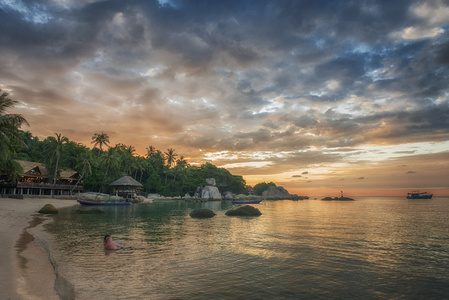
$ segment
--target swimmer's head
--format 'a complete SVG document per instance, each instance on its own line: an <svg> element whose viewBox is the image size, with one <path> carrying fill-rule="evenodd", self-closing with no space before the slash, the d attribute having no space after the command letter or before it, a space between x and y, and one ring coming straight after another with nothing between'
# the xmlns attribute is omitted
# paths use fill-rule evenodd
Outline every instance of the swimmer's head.
<svg viewBox="0 0 449 300"><path fill-rule="evenodd" d="M105 235L104 240L104 242L106 242L110 239L110 235Z"/></svg>

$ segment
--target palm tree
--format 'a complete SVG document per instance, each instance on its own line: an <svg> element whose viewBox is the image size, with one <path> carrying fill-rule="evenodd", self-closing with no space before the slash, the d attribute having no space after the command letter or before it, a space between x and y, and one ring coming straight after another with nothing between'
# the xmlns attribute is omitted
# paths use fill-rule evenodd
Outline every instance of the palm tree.
<svg viewBox="0 0 449 300"><path fill-rule="evenodd" d="M166 153L165 151L166 160L169 167L173 167L171 166L176 162L176 158L177 154L176 154L174 149L173 148L169 148L169 150L168 148Z"/></svg>
<svg viewBox="0 0 449 300"><path fill-rule="evenodd" d="M120 165L120 157L115 148L110 148L106 153L106 154L102 156L102 160L105 165L106 169L105 173L105 177L107 177L108 174L110 169L112 168L114 170L118 170Z"/></svg>
<svg viewBox="0 0 449 300"><path fill-rule="evenodd" d="M13 107L18 102L9 98L9 94L6 92L2 93L0 88L0 162L7 161L11 155L15 153L14 142L18 142L26 147L26 145L20 137L20 133L19 128L24 124L29 125L25 118L20 115L16 114L7 114L6 111L9 108Z"/></svg>
<svg viewBox="0 0 449 300"><path fill-rule="evenodd" d="M161 173L165 164L165 161L163 153L159 150L156 150L155 152L151 154L148 158L150 162L154 168L157 174Z"/></svg>
<svg viewBox="0 0 449 300"><path fill-rule="evenodd" d="M81 180L86 174L91 174L92 170L92 166L93 162L92 152L88 150L87 149L83 155L83 159L82 160L77 167L81 170L82 170L82 174L78 180L73 188L72 187L71 193L73 193L73 191Z"/></svg>
<svg viewBox="0 0 449 300"><path fill-rule="evenodd" d="M95 133L92 137L92 142L90 143L94 143L94 147L99 146L100 151L98 153L98 158L100 154L101 151L102 153L102 146L104 145L109 147L109 143L110 143L108 134L104 132L100 132L102 133Z"/></svg>
<svg viewBox="0 0 449 300"><path fill-rule="evenodd" d="M182 189L183 189L186 177L186 169L188 166L188 164L184 157L185 156L180 156L180 158L176 161L175 172L175 177L178 172L179 172L181 176L182 180Z"/></svg>
<svg viewBox="0 0 449 300"><path fill-rule="evenodd" d="M147 158L151 158L156 152L157 151L155 147L150 145L150 146L146 148L147 152Z"/></svg>
<svg viewBox="0 0 449 300"><path fill-rule="evenodd" d="M59 161L63 148L63 144L69 142L68 138L64 136L62 136L62 134L55 133L57 138L51 137L48 138L49 142L47 150L49 154L49 160L51 165L55 160L55 165L53 182L54 184L56 183L57 175L59 167Z"/></svg>
<svg viewBox="0 0 449 300"><path fill-rule="evenodd" d="M134 155L135 151L136 151L134 146L130 145L129 146L125 146L122 158L122 160L124 164L124 170L126 174L131 175L132 175L132 173L135 168L135 164Z"/></svg>
<svg viewBox="0 0 449 300"><path fill-rule="evenodd" d="M164 153L168 168L168 170L166 170L165 182L165 186L167 185L167 181L168 173L170 173L175 174L175 173L171 171L172 164L173 165L174 165L176 161L176 158L177 154L176 154L174 149L172 148L167 149L167 152ZM176 174L175 176L174 174L174 180L175 178Z"/></svg>

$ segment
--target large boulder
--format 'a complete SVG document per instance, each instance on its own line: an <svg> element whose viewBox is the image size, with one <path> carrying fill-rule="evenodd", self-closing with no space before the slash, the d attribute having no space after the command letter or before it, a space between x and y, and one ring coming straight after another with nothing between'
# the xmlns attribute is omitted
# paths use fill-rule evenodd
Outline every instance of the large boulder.
<svg viewBox="0 0 449 300"><path fill-rule="evenodd" d="M196 198L201 198L202 193L202 189L204 189L200 186L198 186L195 192L193 197Z"/></svg>
<svg viewBox="0 0 449 300"><path fill-rule="evenodd" d="M212 210L208 209L195 209L191 211L190 214L189 214L191 218L211 218L215 216L216 215Z"/></svg>
<svg viewBox="0 0 449 300"><path fill-rule="evenodd" d="M38 212L38 213L45 214L58 214L59 212L57 208L51 204L45 204Z"/></svg>
<svg viewBox="0 0 449 300"><path fill-rule="evenodd" d="M254 207L249 205L245 205L236 209L227 211L225 214L228 216L260 216L261 214L262 213L258 209Z"/></svg>
<svg viewBox="0 0 449 300"><path fill-rule="evenodd" d="M206 179L206 181L207 185L214 186L216 186L216 180L213 178L210 178Z"/></svg>
<svg viewBox="0 0 449 300"><path fill-rule="evenodd" d="M236 197L232 192L228 191L228 193L227 191L223 198L226 200L232 200L236 198Z"/></svg>
<svg viewBox="0 0 449 300"><path fill-rule="evenodd" d="M201 198L204 200L222 200L222 196L217 187L215 186L206 186L202 189Z"/></svg>

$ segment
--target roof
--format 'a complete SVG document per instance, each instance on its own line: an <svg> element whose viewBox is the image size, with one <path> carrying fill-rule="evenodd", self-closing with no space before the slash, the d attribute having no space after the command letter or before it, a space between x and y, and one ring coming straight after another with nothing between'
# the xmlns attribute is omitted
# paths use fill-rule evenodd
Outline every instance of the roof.
<svg viewBox="0 0 449 300"><path fill-rule="evenodd" d="M17 163L22 167L23 171L24 172L20 175L34 176L39 177L44 177L48 176L48 172L46 168L40 163L27 161L20 160L16 160Z"/></svg>
<svg viewBox="0 0 449 300"><path fill-rule="evenodd" d="M123 176L123 177L111 183L110 186L132 186L143 187L143 185L131 177L129 176Z"/></svg>
<svg viewBox="0 0 449 300"><path fill-rule="evenodd" d="M37 162L33 162L20 160L16 160L17 163L22 167L23 171L22 176L25 175L31 177L50 177L48 171L43 164ZM77 178L78 174L78 172L72 169L62 169L64 170L60 170L60 178L65 179L70 179Z"/></svg>

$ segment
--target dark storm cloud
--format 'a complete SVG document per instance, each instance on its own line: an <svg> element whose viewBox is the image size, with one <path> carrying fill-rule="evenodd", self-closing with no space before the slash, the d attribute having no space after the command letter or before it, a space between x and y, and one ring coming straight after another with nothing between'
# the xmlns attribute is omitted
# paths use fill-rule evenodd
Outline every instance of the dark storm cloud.
<svg viewBox="0 0 449 300"><path fill-rule="evenodd" d="M435 53L436 55L436 62L442 65L449 65L449 41L448 41L444 43L437 48Z"/></svg>
<svg viewBox="0 0 449 300"><path fill-rule="evenodd" d="M86 134L94 123L104 131L114 132L118 143L122 137L142 150L151 143L160 148L177 147L192 151L271 151L285 154L269 158L270 164L257 171L262 173L289 170L296 173L322 160L330 164L342 161L354 147L370 144L397 144L413 142L443 142L449 139L449 104L447 83L449 74L449 48L448 37L449 3L445 1L285 1L233 0L223 1L172 0L38 1L0 1L0 88L8 90L22 104L18 111L33 122L31 131L43 135L50 135L63 128L78 138ZM84 136L84 141L90 142L91 136ZM327 149L339 149L330 154ZM199 162L201 154L195 152Z"/></svg>

